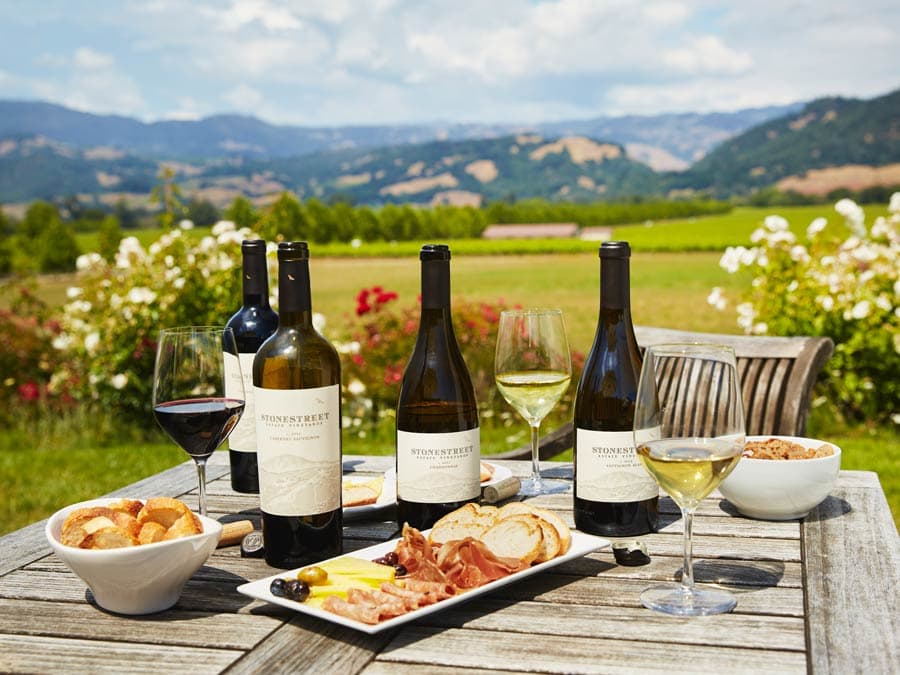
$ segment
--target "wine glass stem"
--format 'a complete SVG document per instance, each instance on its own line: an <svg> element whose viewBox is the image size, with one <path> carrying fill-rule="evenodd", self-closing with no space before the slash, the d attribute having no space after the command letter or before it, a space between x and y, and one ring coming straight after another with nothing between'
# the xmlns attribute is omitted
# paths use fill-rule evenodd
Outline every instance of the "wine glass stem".
<svg viewBox="0 0 900 675"><path fill-rule="evenodd" d="M693 509L682 508L682 514L684 530L683 566L681 584L684 591L688 593L693 591L694 584L692 562L692 537L693 515Z"/></svg>
<svg viewBox="0 0 900 675"><path fill-rule="evenodd" d="M530 423L531 433L532 463L532 481L538 487L541 483L541 477L539 469L539 430L540 422L536 423L538 424Z"/></svg>
<svg viewBox="0 0 900 675"><path fill-rule="evenodd" d="M206 458L195 458L199 483L199 511L201 516L207 516L206 489Z"/></svg>

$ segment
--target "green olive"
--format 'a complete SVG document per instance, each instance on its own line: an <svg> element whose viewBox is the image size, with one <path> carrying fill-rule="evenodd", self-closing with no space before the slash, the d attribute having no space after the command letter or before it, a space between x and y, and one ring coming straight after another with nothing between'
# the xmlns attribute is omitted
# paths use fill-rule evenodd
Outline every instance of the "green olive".
<svg viewBox="0 0 900 675"><path fill-rule="evenodd" d="M302 581L311 586L324 584L328 578L328 573L323 568L316 566L302 568L297 575L297 579Z"/></svg>

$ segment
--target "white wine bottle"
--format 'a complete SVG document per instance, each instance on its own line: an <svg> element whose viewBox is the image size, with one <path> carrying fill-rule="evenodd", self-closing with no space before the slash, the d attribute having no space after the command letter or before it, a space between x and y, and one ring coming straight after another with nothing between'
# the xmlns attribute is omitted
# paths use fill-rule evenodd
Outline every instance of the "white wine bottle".
<svg viewBox="0 0 900 675"><path fill-rule="evenodd" d="M334 347L313 327L309 278L309 250L306 242L281 242L278 249L279 275L279 328L258 350L253 367L262 525L266 563L275 567L288 568L301 566L340 554L342 550L340 360Z"/></svg>
<svg viewBox="0 0 900 675"><path fill-rule="evenodd" d="M253 361L259 348L278 326L278 315L272 310L269 300L269 284L266 257L266 245L264 240L243 240L242 245L242 306L227 322L226 327L232 328L239 353L240 373L243 378L245 405L244 414L228 438L231 482L232 490L243 493L259 493L256 443L256 434L252 374ZM232 370L233 360L227 359L225 371ZM226 372L226 383L236 376L234 372Z"/></svg>
<svg viewBox="0 0 900 675"><path fill-rule="evenodd" d="M641 356L634 333L630 308L630 248L627 242L609 241L600 246L600 307L596 335L577 388L574 415L575 438L574 447L575 478L574 487L574 521L579 530L604 536L617 537L645 534L657 530L659 486L640 464L633 438L633 424L636 395L641 366Z"/></svg>
<svg viewBox="0 0 900 675"><path fill-rule="evenodd" d="M421 250L421 318L414 350L403 374L396 418L397 431L396 456L398 507L398 522L422 529L431 527L438 518L480 496L480 436L477 403L470 375L462 356L453 330L450 303L450 251L447 245L424 245Z"/></svg>

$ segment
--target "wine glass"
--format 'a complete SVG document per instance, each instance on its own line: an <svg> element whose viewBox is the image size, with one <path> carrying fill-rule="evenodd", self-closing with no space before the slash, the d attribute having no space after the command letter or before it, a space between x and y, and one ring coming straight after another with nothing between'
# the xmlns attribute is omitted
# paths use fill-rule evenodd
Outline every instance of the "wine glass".
<svg viewBox="0 0 900 675"><path fill-rule="evenodd" d="M641 594L643 606L666 613L683 616L709 615L730 611L736 604L735 596L724 590L694 586L692 559L692 524L695 508L734 468L740 459L745 439L744 413L734 350L729 346L702 344L669 344L649 347L646 351L639 381L634 418L634 437L638 456L646 469L681 508L684 528L684 551L681 583L650 587Z"/></svg>
<svg viewBox="0 0 900 675"><path fill-rule="evenodd" d="M568 484L562 481L542 479L539 470L539 429L541 421L558 402L568 387L571 379L571 362L562 311L558 309L503 310L500 319L495 356L495 379L500 393L526 420L531 427L532 477L522 482L520 495L531 496L568 490Z"/></svg>
<svg viewBox="0 0 900 675"><path fill-rule="evenodd" d="M244 391L235 337L231 328L200 326L191 326L160 330L153 380L153 406L155 419L165 432L196 461L199 481L199 512L206 516L206 462L219 445L226 439L241 417L245 406ZM226 371L230 379L226 395Z"/></svg>

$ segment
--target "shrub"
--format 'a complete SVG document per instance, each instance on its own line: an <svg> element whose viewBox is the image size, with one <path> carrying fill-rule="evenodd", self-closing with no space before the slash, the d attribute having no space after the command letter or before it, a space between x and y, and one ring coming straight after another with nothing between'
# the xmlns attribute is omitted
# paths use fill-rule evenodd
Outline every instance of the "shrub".
<svg viewBox="0 0 900 675"><path fill-rule="evenodd" d="M747 333L782 335L824 335L835 341L835 354L825 367L820 387L825 399L834 404L847 419L879 423L891 418L895 424L900 424L900 285L897 268L900 261L900 192L891 196L888 217L880 217L867 229L863 209L847 198L836 202L835 209L845 219L842 225L832 225L824 218L817 218L808 226L804 243L788 230L788 222L779 216L769 216L751 236L752 247L728 247L719 264L733 274L744 268L752 279L742 303L737 306L738 323ZM724 309L725 299L717 287L709 297L710 303Z"/></svg>
<svg viewBox="0 0 900 675"><path fill-rule="evenodd" d="M54 375L50 383L51 391L68 390L81 402L98 404L104 410L132 419L146 419L151 404L152 382L157 333L161 328L179 325L223 324L236 308L241 298L240 263L240 241L257 236L246 229L237 230L232 222L223 221L214 226L211 236L199 237L191 234L189 221L183 221L181 227L163 235L146 249L132 236L122 240L113 262L107 262L97 252L84 255L77 260L79 286L68 289L69 302L63 307L62 330L55 340Z"/></svg>

